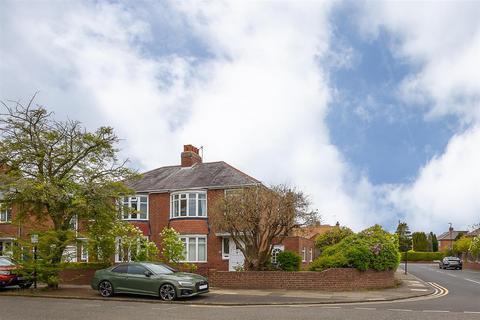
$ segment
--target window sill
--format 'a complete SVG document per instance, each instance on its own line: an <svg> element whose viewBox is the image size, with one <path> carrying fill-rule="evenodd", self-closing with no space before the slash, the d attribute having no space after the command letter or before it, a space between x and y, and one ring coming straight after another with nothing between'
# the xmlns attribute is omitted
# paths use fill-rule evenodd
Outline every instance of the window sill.
<svg viewBox="0 0 480 320"><path fill-rule="evenodd" d="M133 219L120 219L123 221L149 221L149 219L147 218L145 219L135 218Z"/></svg>
<svg viewBox="0 0 480 320"><path fill-rule="evenodd" d="M181 263L188 263L201 264L205 264L208 262L206 261L178 261Z"/></svg>
<svg viewBox="0 0 480 320"><path fill-rule="evenodd" d="M208 216L187 216L185 217L170 217L170 220L176 220L187 219L185 220L192 219L198 219L203 220L208 218Z"/></svg>
<svg viewBox="0 0 480 320"><path fill-rule="evenodd" d="M12 224L12 222L10 221L0 221L0 225L3 224Z"/></svg>

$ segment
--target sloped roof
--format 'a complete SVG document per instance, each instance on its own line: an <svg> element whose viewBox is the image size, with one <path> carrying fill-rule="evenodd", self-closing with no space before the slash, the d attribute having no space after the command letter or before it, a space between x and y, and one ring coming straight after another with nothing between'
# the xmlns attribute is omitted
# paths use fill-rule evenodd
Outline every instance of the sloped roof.
<svg viewBox="0 0 480 320"><path fill-rule="evenodd" d="M330 230L334 228L336 226L326 225L315 225L317 226L312 226L301 228L300 228L293 230L293 235L295 236L299 236L314 240L319 235L325 233Z"/></svg>
<svg viewBox="0 0 480 320"><path fill-rule="evenodd" d="M218 162L198 163L190 167L172 166L168 166L159 168L143 173L141 178L133 182L129 182L126 184L137 192L166 192L174 190L181 190L199 188L219 188L236 187L260 184L260 182L239 170L222 161Z"/></svg>
<svg viewBox="0 0 480 320"><path fill-rule="evenodd" d="M451 237L449 231L442 233L439 237L438 235L437 240L455 240L459 233L467 234L467 231L457 231L455 230L451 232Z"/></svg>
<svg viewBox="0 0 480 320"><path fill-rule="evenodd" d="M480 235L480 228L476 229L468 233L467 236L475 237L476 236Z"/></svg>

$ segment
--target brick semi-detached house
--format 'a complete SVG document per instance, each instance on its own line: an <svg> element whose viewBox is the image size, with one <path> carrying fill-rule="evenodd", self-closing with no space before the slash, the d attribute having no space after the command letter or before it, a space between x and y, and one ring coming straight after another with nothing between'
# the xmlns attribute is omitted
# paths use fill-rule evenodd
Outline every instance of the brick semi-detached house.
<svg viewBox="0 0 480 320"><path fill-rule="evenodd" d="M186 252L185 262L196 264L200 273L206 273L208 269L227 270L234 270L243 265L244 258L241 252L230 239L230 235L214 229L209 219L209 212L215 200L225 195L228 191L250 186L260 185L261 182L226 163L222 161L203 163L197 148L191 145L185 145L182 153L180 165L162 167L143 173L140 179L128 185L135 191L135 196L122 198L123 205L132 208L132 213L125 212L121 217L139 228L148 239L152 241L161 249L160 234L164 227L173 227L181 236ZM272 257L273 263L279 251L288 250L301 254L305 266L314 259L314 238L295 234L274 246ZM14 239L28 236L28 226L19 227L12 224L12 212L3 209L0 214L0 255L10 253ZM69 261L88 261L88 255L83 246L71 246L67 248ZM115 262L127 261L129 256L118 239L116 246ZM73 220L72 227L77 230L78 224Z"/></svg>
<svg viewBox="0 0 480 320"><path fill-rule="evenodd" d="M222 161L203 163L197 148L191 145L185 145L182 153L180 165L163 167L143 173L142 178L129 185L137 194L133 197L123 199L125 205L135 208L140 213L134 214L125 214L123 219L129 221L143 231L144 235L161 247L161 240L159 234L165 226L173 227L179 233L186 249L186 262L197 264L199 272L204 273L209 269L226 270L234 270L243 264L244 259L241 251L236 248L234 242L230 240L230 235L214 229L209 219L209 211L216 199L225 195L228 191L250 186L260 185L261 182L226 163ZM291 236L275 246L273 252L273 260L280 251L289 250L299 253L303 258L304 265L313 260L314 250L314 240L299 236ZM120 261L122 255L116 254L116 262Z"/></svg>

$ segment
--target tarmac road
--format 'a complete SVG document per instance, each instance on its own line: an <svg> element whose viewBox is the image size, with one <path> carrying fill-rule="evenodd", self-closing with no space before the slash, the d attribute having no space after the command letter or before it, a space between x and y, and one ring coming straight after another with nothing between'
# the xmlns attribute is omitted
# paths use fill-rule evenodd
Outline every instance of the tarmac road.
<svg viewBox="0 0 480 320"><path fill-rule="evenodd" d="M137 302L102 301L92 301L68 299L53 299L0 296L0 320L61 319L85 320L90 319L200 319L211 320L242 319L274 320L283 319L359 319L389 320L396 319L480 319L480 272L474 271L439 270L436 265L429 265L411 264L409 268L409 272L428 282L432 282L449 290L445 296L446 291L438 290L437 298L431 299L417 299L401 302L331 305L271 306L241 306L237 307L221 306L201 306L170 304L160 303L156 304ZM422 290L422 285L412 283L412 290Z"/></svg>

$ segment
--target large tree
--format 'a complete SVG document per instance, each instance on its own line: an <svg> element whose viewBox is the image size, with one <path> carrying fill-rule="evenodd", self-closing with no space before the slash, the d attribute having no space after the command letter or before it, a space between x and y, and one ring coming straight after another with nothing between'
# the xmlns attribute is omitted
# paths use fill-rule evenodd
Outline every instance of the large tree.
<svg viewBox="0 0 480 320"><path fill-rule="evenodd" d="M413 246L413 250L419 252L428 252L428 240L426 235L425 232L414 232L412 235Z"/></svg>
<svg viewBox="0 0 480 320"><path fill-rule="evenodd" d="M232 239L245 258L245 270L264 270L268 268L274 243L281 241L290 234L293 229L309 223L317 217L317 213L309 209L309 201L303 193L283 185L267 188L263 186L250 187L226 193L225 197L218 198L210 212L212 222L216 230L229 233Z"/></svg>
<svg viewBox="0 0 480 320"><path fill-rule="evenodd" d="M59 263L62 257L62 253L70 240L66 235L74 218L89 224L99 225L104 222L108 225L116 219L117 211L114 199L131 192L121 181L135 177L135 173L126 167L126 161L119 161L117 145L119 140L111 127L101 127L93 132L89 132L77 121L70 120L58 121L44 107L34 106L33 99L25 106L17 102L2 103L3 109L0 116L0 163L2 167L0 174L0 190L3 194L3 202L16 208L16 222L35 222L35 227L44 224L59 235L55 252L51 258L53 264Z"/></svg>
<svg viewBox="0 0 480 320"><path fill-rule="evenodd" d="M402 253L403 252L409 251L412 247L412 238L411 233L408 226L406 222L403 222L399 221L399 223L397 227L396 234L398 235L399 243L399 249Z"/></svg>

